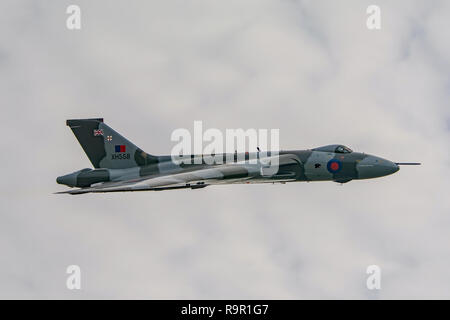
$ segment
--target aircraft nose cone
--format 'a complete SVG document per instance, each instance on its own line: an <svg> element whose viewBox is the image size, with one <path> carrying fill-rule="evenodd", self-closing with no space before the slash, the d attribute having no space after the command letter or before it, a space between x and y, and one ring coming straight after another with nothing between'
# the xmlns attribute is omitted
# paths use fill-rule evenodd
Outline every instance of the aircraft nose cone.
<svg viewBox="0 0 450 320"><path fill-rule="evenodd" d="M392 170L391 174L396 172L399 171L400 167L396 164L397 163L391 162Z"/></svg>
<svg viewBox="0 0 450 320"><path fill-rule="evenodd" d="M393 162L379 157L372 156L368 156L357 165L358 175L359 173L359 179L366 179L380 177L389 175L394 173L399 170L399 166Z"/></svg>

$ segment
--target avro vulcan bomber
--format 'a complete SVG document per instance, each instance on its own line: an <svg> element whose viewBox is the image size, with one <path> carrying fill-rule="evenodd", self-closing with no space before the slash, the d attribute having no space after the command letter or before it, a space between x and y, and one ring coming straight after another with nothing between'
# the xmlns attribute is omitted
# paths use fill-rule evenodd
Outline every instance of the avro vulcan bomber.
<svg viewBox="0 0 450 320"><path fill-rule="evenodd" d="M88 157L94 168L88 168L58 177L56 182L73 188L59 193L75 194L135 191L155 191L186 188L197 189L212 185L229 184L305 182L318 181L331 181L339 183L346 183L353 180L370 179L386 176L397 172L401 165L419 165L419 163L402 163L394 162L372 155L353 151L344 145L334 144L307 150L297 150L273 152L233 153L198 155L188 155L187 157L195 161L188 163L174 159L172 156L159 156L148 154L105 124L101 118L67 120L67 124L71 129ZM268 170L274 168L273 163L276 163L276 170Z"/></svg>

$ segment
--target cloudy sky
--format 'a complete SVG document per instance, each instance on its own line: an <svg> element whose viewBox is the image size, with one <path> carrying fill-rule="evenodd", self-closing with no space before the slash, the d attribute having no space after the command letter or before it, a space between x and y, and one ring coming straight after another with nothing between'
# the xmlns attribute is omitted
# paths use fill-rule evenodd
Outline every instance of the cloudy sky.
<svg viewBox="0 0 450 320"><path fill-rule="evenodd" d="M450 45L447 32L450 28L450 1L267 1L27 1L7 0L0 3L0 78L2 168L0 212L0 298L252 298L298 299L307 298L450 298L450 154ZM66 189L55 182L56 177L91 165L65 122L66 118L105 117L104 121L150 154L169 154L174 144L169 137L176 128L192 129L194 120L202 120L205 128L278 128L281 149L305 149L337 142L396 161L422 161L422 167L405 167L397 174L381 179L351 182L342 186L331 182L276 185L220 186L197 190L72 196L52 194ZM75 264L82 268L82 290L69 291L66 287L66 267ZM74 3L81 7L82 30L73 31L66 29L66 7ZM366 288L366 267L375 264L382 268L381 291L371 291ZM373 3L381 7L381 30L366 29L366 8Z"/></svg>

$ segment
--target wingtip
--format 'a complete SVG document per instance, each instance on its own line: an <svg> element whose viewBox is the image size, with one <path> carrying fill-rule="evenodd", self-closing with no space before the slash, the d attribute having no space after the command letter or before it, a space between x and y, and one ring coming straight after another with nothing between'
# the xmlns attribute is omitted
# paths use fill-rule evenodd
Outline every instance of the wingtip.
<svg viewBox="0 0 450 320"><path fill-rule="evenodd" d="M411 163L399 162L394 163L399 166L402 165L421 165L421 163Z"/></svg>
<svg viewBox="0 0 450 320"><path fill-rule="evenodd" d="M71 192L67 191L62 191L58 192L53 192L53 194L68 194Z"/></svg>
<svg viewBox="0 0 450 320"><path fill-rule="evenodd" d="M72 189L74 190L69 190L57 192L52 193L55 194L66 194L75 195L79 194L88 193L88 192L82 189Z"/></svg>

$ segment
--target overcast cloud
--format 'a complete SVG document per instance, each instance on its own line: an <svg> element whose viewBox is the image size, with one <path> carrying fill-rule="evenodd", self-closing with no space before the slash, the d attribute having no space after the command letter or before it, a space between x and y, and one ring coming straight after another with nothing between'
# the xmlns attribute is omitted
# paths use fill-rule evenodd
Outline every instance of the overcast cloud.
<svg viewBox="0 0 450 320"><path fill-rule="evenodd" d="M0 80L2 168L0 214L0 298L288 298L450 298L450 154L450 41L450 1L283 1L8 1L0 2ZM66 188L55 183L56 176L92 166L65 122L66 118L104 117L106 122L150 154L169 154L174 144L170 141L171 131L182 127L192 129L194 120L202 120L205 128L279 128L281 149L304 149L339 142L354 149L397 161L422 162L422 167L405 167L396 174L382 179L351 182L342 186L335 183L295 183L283 185L219 186L196 190L71 196L51 194ZM66 287L66 266L77 263L82 269L82 291L69 291ZM366 289L366 266L376 264L382 268L382 290L374 292ZM382 30L370 32L366 27L366 7L372 3L381 6ZM82 31L69 31L66 27L67 5L78 4L82 11Z"/></svg>

